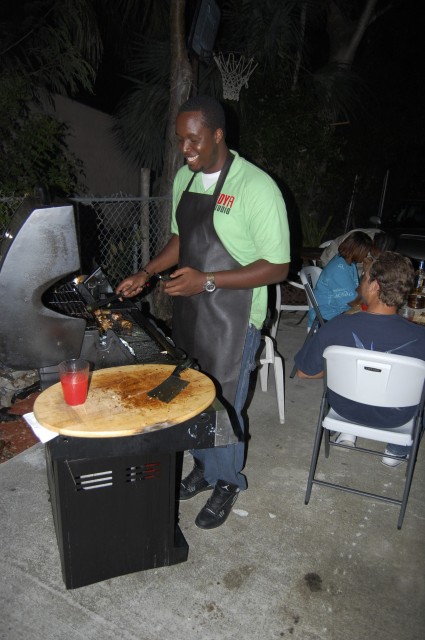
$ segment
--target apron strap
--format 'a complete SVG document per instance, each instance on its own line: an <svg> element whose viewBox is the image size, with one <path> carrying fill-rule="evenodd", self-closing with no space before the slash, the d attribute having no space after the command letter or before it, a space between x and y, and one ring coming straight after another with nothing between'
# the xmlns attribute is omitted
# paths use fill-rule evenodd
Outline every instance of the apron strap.
<svg viewBox="0 0 425 640"><path fill-rule="evenodd" d="M213 202L213 212L221 192L223 186L235 156L229 152L227 155L218 179L212 196ZM194 173L191 178L185 190L185 191L189 192L191 186L195 177L196 173Z"/></svg>

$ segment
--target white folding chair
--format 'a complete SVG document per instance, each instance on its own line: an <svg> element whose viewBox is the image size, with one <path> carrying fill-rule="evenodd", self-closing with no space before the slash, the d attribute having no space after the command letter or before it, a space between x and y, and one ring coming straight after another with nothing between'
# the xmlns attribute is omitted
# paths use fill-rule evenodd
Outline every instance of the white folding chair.
<svg viewBox="0 0 425 640"><path fill-rule="evenodd" d="M399 355L340 346L329 346L324 350L325 372L324 387L306 492L305 503L308 504L313 484L325 486L395 504L400 506L398 529L402 526L415 467L417 454L421 436L425 394L425 362L416 358ZM331 430L375 441L411 447L407 465L403 494L400 499L369 492L316 478L316 470L322 439L325 435L325 457L329 458L330 446L342 447L351 452L360 452L382 457L383 453L373 449L357 447L350 447L330 441L329 434ZM352 422L337 414L329 405L328 396L330 390L347 400L382 408L392 408L415 407L414 417L405 424L396 428L375 428ZM397 457L384 454L388 457Z"/></svg>
<svg viewBox="0 0 425 640"><path fill-rule="evenodd" d="M314 294L314 289L322 272L322 268L315 266L308 266L302 268L299 274L302 283L306 292L309 308L315 312L315 322L317 322L319 326L323 326L324 322L325 322L322 316Z"/></svg>
<svg viewBox="0 0 425 640"><path fill-rule="evenodd" d="M280 423L284 424L285 420L284 382L284 375L282 358L275 349L274 341L271 337L266 335L261 337L263 338L265 344L261 355L259 361L260 366L259 371L260 382L262 391L266 393L268 386L268 381L269 365L273 365L276 391L279 417Z"/></svg>
<svg viewBox="0 0 425 640"><path fill-rule="evenodd" d="M324 325L325 321L322 316L315 297L313 289L314 289L322 271L321 267L313 266L308 266L302 268L299 274L301 281L306 293L309 309L313 309L315 313L315 318L311 326L308 330L307 336L304 342L304 344L313 337L319 327ZM290 378L294 378L296 373L296 366L295 364L290 374Z"/></svg>

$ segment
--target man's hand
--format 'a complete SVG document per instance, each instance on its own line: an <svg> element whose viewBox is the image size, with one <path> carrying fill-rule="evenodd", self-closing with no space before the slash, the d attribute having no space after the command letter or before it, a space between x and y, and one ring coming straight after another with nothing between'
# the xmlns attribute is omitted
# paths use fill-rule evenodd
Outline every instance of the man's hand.
<svg viewBox="0 0 425 640"><path fill-rule="evenodd" d="M130 276L119 283L115 290L115 293L125 298L129 297L133 297L141 292L149 279L149 277L147 273L143 271L137 273Z"/></svg>
<svg viewBox="0 0 425 640"><path fill-rule="evenodd" d="M204 292L204 285L206 281L206 274L196 269L189 267L183 267L170 274L171 280L164 282L164 291L171 296L192 296Z"/></svg>
<svg viewBox="0 0 425 640"><path fill-rule="evenodd" d="M116 293L126 298L135 296L140 293L147 284L150 277L156 273L160 273L171 268L178 263L179 255L179 237L173 234L169 241L162 251L156 257L151 260L138 272L128 277L119 283L115 290Z"/></svg>

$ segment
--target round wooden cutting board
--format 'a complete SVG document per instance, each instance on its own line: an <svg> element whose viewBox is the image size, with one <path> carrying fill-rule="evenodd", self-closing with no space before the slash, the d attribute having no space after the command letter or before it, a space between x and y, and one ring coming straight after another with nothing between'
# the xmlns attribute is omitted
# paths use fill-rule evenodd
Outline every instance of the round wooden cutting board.
<svg viewBox="0 0 425 640"><path fill-rule="evenodd" d="M190 382L175 398L168 403L149 397L147 393L167 378L176 366L157 363L156 364L130 365L97 370L92 373L86 403L76 406L70 406L65 403L60 382L41 392L34 404L34 414L37 421L46 428L63 435L94 438L127 436L141 433L148 430L168 427L192 418L210 406L216 395L214 383L207 376L193 369L187 369L180 374L181 378Z"/></svg>

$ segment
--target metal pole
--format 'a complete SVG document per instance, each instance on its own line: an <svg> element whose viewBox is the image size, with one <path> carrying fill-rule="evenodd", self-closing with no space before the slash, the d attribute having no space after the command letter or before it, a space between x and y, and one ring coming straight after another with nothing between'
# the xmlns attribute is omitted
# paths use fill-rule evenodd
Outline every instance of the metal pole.
<svg viewBox="0 0 425 640"><path fill-rule="evenodd" d="M382 214L385 200L388 181L389 175L389 169L387 169L387 170L384 177L383 185L381 194L381 198L378 211L378 216L381 220L382 218Z"/></svg>
<svg viewBox="0 0 425 640"><path fill-rule="evenodd" d="M150 205L149 201L150 185L150 170L146 168L142 168L140 171L140 196L146 199L141 202L140 209L140 228L141 234L140 241L141 263L136 270L137 271L150 260Z"/></svg>
<svg viewBox="0 0 425 640"><path fill-rule="evenodd" d="M359 177L357 173L355 176L352 192L350 201L347 213L345 227L344 232L345 234L349 230L349 226L352 213L354 207L355 197L357 189L357 185Z"/></svg>

